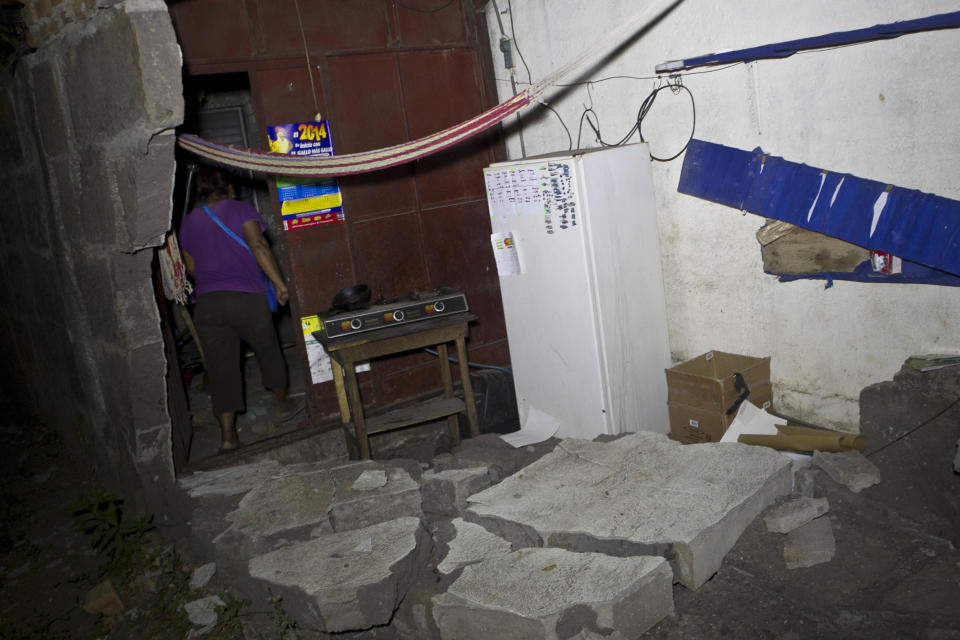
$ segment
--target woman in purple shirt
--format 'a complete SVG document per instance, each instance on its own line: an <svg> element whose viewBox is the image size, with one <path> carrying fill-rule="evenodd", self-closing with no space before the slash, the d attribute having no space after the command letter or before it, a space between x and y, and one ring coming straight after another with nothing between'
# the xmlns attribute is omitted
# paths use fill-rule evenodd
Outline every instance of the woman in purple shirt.
<svg viewBox="0 0 960 640"><path fill-rule="evenodd" d="M221 430L221 451L234 450L240 446L236 425L236 413L245 409L241 363L241 342L247 343L253 350L260 364L263 384L275 394L277 421L291 420L303 407L287 399L288 380L287 371L267 300L261 270L275 286L278 304L286 304L289 291L263 233L267 228L256 210L249 204L236 200L233 187L216 168L203 168L197 174L197 199L201 204L185 217L180 230L180 246L188 271L195 281L195 321L203 350L205 367L209 377L213 408ZM248 250L224 231L205 210L204 205L228 228L247 243Z"/></svg>

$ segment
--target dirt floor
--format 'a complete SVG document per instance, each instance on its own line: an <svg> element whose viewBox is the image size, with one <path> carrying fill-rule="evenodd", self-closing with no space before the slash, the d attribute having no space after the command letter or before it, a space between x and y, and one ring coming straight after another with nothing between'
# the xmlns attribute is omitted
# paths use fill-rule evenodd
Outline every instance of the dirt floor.
<svg viewBox="0 0 960 640"><path fill-rule="evenodd" d="M784 535L767 532L761 517L750 526L726 558L718 574L695 592L675 585L676 616L664 620L643 637L662 639L713 638L918 638L932 640L960 639L960 511L960 478L950 466L958 433L960 409L946 403L954 391L921 395L926 414L906 411L911 400L888 389L876 394L890 404L869 415L905 417L924 427L912 433L886 433L882 424L872 424L874 442L888 441L889 446L868 454L884 475L881 483L856 494L818 471L815 480L815 495L828 498L836 549L833 560L812 567L787 570L784 559ZM92 505L116 503L86 477L83 461L73 458L50 428L17 414L4 402L0 427L0 449L3 453L0 483L0 639L112 638L179 639L190 637L192 626L181 605L204 596L218 595L224 603L217 623L203 638L326 638L321 634L296 627L278 601L250 602L237 599L215 577L207 586L193 590L187 582L197 563L189 558L183 543L170 539L164 526L149 530L134 514L124 514L118 526L112 525L108 510L99 511ZM80 531L77 510L108 536L99 553L94 547L95 537ZM83 610L84 599L98 584L105 592L93 613ZM395 638L387 628L350 638Z"/></svg>

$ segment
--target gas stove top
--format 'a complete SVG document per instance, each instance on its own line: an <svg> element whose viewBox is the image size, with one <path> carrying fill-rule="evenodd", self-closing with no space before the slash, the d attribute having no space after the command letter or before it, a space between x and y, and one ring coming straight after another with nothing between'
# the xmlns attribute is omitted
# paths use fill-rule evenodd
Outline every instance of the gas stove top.
<svg viewBox="0 0 960 640"><path fill-rule="evenodd" d="M442 315L448 315L465 312L469 310L464 293L448 287L441 287L436 289L412 292L402 297L374 300L368 308L349 311L331 311L325 314L319 314L321 329L328 338L332 338L425 320Z"/></svg>

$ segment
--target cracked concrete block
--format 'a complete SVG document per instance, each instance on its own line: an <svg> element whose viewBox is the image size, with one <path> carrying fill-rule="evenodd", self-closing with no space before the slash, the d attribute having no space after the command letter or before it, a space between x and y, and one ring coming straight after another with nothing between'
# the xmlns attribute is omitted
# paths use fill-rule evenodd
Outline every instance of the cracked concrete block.
<svg viewBox="0 0 960 640"><path fill-rule="evenodd" d="M835 540L831 523L828 517L820 517L792 531L787 535L784 546L784 558L788 569L804 568L831 561L835 554Z"/></svg>
<svg viewBox="0 0 960 640"><path fill-rule="evenodd" d="M419 555L430 542L418 519L409 517L376 524L362 529L325 535L303 542L298 542L249 559L250 577L269 583L272 592L281 592L285 609L297 619L328 633L362 630L388 623L403 598L417 568Z"/></svg>
<svg viewBox="0 0 960 640"><path fill-rule="evenodd" d="M210 496L232 496L246 493L262 483L280 471L282 467L278 462L270 460L256 463L223 468L211 471L198 471L178 479L179 486L186 491L191 498L200 498Z"/></svg>
<svg viewBox="0 0 960 640"><path fill-rule="evenodd" d="M764 516L764 520L767 530L771 532L785 534L801 526L826 513L829 509L829 504L827 498L808 498L802 497L787 501L769 510Z"/></svg>
<svg viewBox="0 0 960 640"><path fill-rule="evenodd" d="M504 481L467 499L470 505L464 517L507 539L517 548L532 546L557 546L575 551L604 553L617 556L661 555L670 557L678 581L690 588L698 588L716 572L723 558L754 518L779 497L791 492L791 461L772 449L729 443L681 445L660 434L639 432L608 443L565 439L550 453Z"/></svg>
<svg viewBox="0 0 960 640"><path fill-rule="evenodd" d="M237 509L226 516L227 521L231 523L236 531L251 537L267 537L302 527L318 524L328 519L328 512L336 491L333 477L326 469L311 472L290 474L268 479L245 495L241 500Z"/></svg>
<svg viewBox="0 0 960 640"><path fill-rule="evenodd" d="M441 516L455 517L463 514L467 506L468 497L491 486L492 481L487 467L474 467L465 469L452 469L438 472L428 471L423 474L421 488L423 512Z"/></svg>
<svg viewBox="0 0 960 640"><path fill-rule="evenodd" d="M672 572L664 558L645 556L619 558L593 553L577 553L555 548L521 549L468 566L446 592L433 597L433 617L444 640L527 640L540 639L609 637L615 632L630 638L638 637L664 617L673 613Z"/></svg>
<svg viewBox="0 0 960 640"><path fill-rule="evenodd" d="M354 483L361 478L364 471L355 469L343 471L338 476L338 490L330 508L330 520L334 530L339 532L366 527L373 524L408 516L419 518L422 514L420 490L420 486L405 469L397 467L391 467L386 470L387 481L383 486L369 489L363 488L359 490L354 488ZM361 480L361 487L367 486L367 481Z"/></svg>
<svg viewBox="0 0 960 640"><path fill-rule="evenodd" d="M840 452L836 453L816 451L813 457L812 464L824 470L834 481L848 487L853 493L858 493L864 489L879 483L881 479L880 470L858 451Z"/></svg>
<svg viewBox="0 0 960 640"><path fill-rule="evenodd" d="M455 537L448 544L448 552L437 566L437 570L441 573L447 575L462 567L493 557L510 553L511 549L510 543L480 526L466 521L461 518L456 518L451 521L455 531Z"/></svg>

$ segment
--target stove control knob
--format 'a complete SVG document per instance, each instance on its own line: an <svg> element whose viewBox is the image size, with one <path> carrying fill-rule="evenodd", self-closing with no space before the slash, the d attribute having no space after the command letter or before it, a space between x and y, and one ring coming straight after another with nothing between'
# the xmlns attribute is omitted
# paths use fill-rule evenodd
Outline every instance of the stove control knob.
<svg viewBox="0 0 960 640"><path fill-rule="evenodd" d="M445 309L445 305L443 301L436 301L433 306L436 312L441 312Z"/></svg>
<svg viewBox="0 0 960 640"><path fill-rule="evenodd" d="M355 318L350 321L350 327L355 330L356 330L360 329L362 325L362 321L358 318Z"/></svg>
<svg viewBox="0 0 960 640"><path fill-rule="evenodd" d="M404 312L402 310L398 310L393 312L392 316L394 321L400 322L404 320L405 316Z"/></svg>

